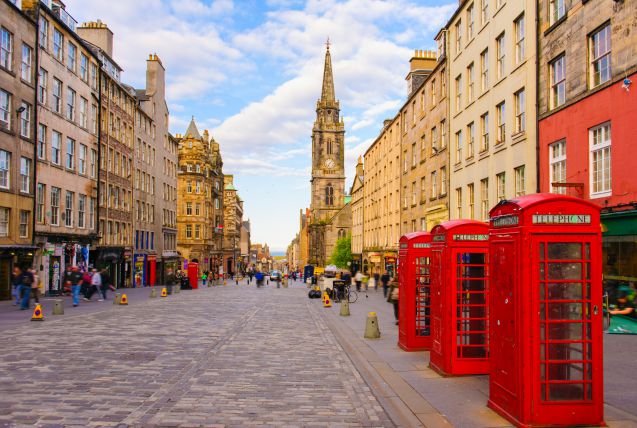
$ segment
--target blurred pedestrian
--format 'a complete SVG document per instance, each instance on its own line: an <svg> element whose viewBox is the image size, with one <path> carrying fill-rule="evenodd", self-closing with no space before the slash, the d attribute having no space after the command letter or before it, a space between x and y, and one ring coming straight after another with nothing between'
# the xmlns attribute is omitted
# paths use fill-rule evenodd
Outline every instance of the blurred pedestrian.
<svg viewBox="0 0 637 428"><path fill-rule="evenodd" d="M203 287L205 287L207 282L207 278L208 278L207 272L203 272L201 278L202 279L202 283Z"/></svg>
<svg viewBox="0 0 637 428"><path fill-rule="evenodd" d="M28 271L33 279L30 292L31 292L31 296L33 299L35 303L39 303L40 286L40 282L38 277L34 268L30 267Z"/></svg>
<svg viewBox="0 0 637 428"><path fill-rule="evenodd" d="M75 307L79 305L79 297L83 282L83 275L77 266L72 266L70 275L69 276L69 281L71 284L71 288L73 299L73 306Z"/></svg>
<svg viewBox="0 0 637 428"><path fill-rule="evenodd" d="M21 285L21 271L20 267L16 265L13 269L11 277L12 290L12 294L15 298L13 305L16 306L20 303L21 299L20 289Z"/></svg>
<svg viewBox="0 0 637 428"><path fill-rule="evenodd" d="M103 301L103 294L102 289L103 285L101 276L97 269L93 269L90 278L90 283L91 287L88 293L88 299L90 300L93 294L93 293L97 292L98 296L98 301Z"/></svg>
<svg viewBox="0 0 637 428"><path fill-rule="evenodd" d="M396 325L400 324L399 323L399 284L395 276L391 281L389 285L389 289L387 301L393 305L395 318L396 320Z"/></svg>
<svg viewBox="0 0 637 428"><path fill-rule="evenodd" d="M111 281L111 279L107 269L105 268L100 271L100 272L102 287L102 297L105 301L107 297L107 292L110 288L111 291L115 291L115 289Z"/></svg>
<svg viewBox="0 0 637 428"><path fill-rule="evenodd" d="M381 281L383 290L383 294L385 298L387 297L388 289L388 285L390 280L390 276L387 270L386 269L380 279Z"/></svg>
<svg viewBox="0 0 637 428"><path fill-rule="evenodd" d="M360 270L358 271L357 271L354 277L354 279L356 287L357 292L360 292L363 279L363 275Z"/></svg>

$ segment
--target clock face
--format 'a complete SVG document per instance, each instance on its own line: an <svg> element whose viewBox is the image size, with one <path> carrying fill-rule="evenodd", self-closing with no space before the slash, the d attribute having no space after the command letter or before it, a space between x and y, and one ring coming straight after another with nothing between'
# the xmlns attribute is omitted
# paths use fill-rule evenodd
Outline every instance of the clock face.
<svg viewBox="0 0 637 428"><path fill-rule="evenodd" d="M330 169L334 167L335 165L335 163L333 159L329 158L325 160L324 164L326 168L330 168Z"/></svg>

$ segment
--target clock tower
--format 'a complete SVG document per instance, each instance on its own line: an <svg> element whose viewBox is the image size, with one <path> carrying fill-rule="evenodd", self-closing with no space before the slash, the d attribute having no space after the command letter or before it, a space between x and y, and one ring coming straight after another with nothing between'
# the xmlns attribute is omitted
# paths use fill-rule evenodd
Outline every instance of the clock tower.
<svg viewBox="0 0 637 428"><path fill-rule="evenodd" d="M329 222L332 218L345 205L344 139L345 130L343 121L340 116L340 108L335 96L331 59L328 39L326 52L321 96L316 105L316 118L312 132L312 155L311 202L310 206L311 222Z"/></svg>

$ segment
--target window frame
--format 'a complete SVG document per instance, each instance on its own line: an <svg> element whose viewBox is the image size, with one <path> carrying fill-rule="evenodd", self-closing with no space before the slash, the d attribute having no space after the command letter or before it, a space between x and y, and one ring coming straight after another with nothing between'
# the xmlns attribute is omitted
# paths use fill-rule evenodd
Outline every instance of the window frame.
<svg viewBox="0 0 637 428"><path fill-rule="evenodd" d="M562 139L549 144L549 184L551 193L562 194L566 194L566 188L560 187L553 187L552 183L560 183L566 181L567 173L567 157L566 146L567 142L566 139ZM555 180L555 170L556 166L560 169L560 173L564 176L558 181ZM555 156L555 150L558 146L560 148L559 153Z"/></svg>
<svg viewBox="0 0 637 428"><path fill-rule="evenodd" d="M612 195L612 131L611 122L607 121L588 129L589 139L589 194L591 199L603 197L607 197ZM598 171L595 167L596 162L594 157L598 153L603 153L602 164L607 158L608 162L607 180L605 176L605 169L603 165L601 170ZM596 175L601 175L601 185L606 184L602 190L595 190L596 186ZM607 138L599 143L595 143L595 133L599 131Z"/></svg>

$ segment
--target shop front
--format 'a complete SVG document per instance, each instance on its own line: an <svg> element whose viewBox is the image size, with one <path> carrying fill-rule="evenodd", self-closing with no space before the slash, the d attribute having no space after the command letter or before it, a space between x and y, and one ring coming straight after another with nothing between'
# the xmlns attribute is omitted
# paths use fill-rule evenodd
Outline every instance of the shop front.
<svg viewBox="0 0 637 428"><path fill-rule="evenodd" d="M141 287L147 285L148 274L147 271L147 254L139 254L135 253L134 256L133 273L134 283L134 287Z"/></svg>
<svg viewBox="0 0 637 428"><path fill-rule="evenodd" d="M131 251L123 247L98 247L90 252L90 263L94 265L97 269L106 269L111 280L116 288L131 287L132 284L133 255Z"/></svg>
<svg viewBox="0 0 637 428"><path fill-rule="evenodd" d="M63 278L64 272L67 266L76 266L82 270L88 269L91 264L89 257L90 249L90 240L85 239L77 241L56 241L55 237L51 236L36 253L36 270L40 279L44 284L44 290L47 295L55 296L63 293Z"/></svg>
<svg viewBox="0 0 637 428"><path fill-rule="evenodd" d="M37 247L24 245L4 245L0 247L0 300L8 300L12 298L11 274L14 266L29 267L33 265L35 250L36 252Z"/></svg>
<svg viewBox="0 0 637 428"><path fill-rule="evenodd" d="M384 270L387 271L390 276L391 277L395 276L396 272L397 263L398 257L397 259L397 254L393 252L387 252L385 253L384 254ZM381 276L384 272L380 272Z"/></svg>
<svg viewBox="0 0 637 428"><path fill-rule="evenodd" d="M637 283L637 203L625 209L608 209L602 210L601 219L603 232L602 237L602 263L604 287L612 303L620 292L630 295L628 297L635 296L635 287Z"/></svg>

